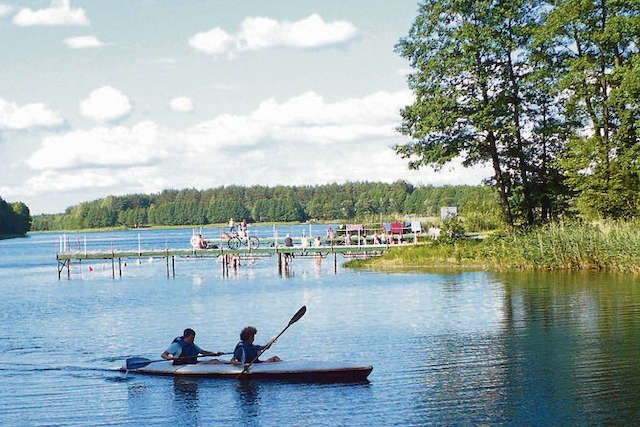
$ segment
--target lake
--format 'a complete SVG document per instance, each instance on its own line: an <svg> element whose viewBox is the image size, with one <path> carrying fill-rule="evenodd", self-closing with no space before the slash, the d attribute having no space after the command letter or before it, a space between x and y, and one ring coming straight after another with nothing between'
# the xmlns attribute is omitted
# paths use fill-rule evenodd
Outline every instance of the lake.
<svg viewBox="0 0 640 427"><path fill-rule="evenodd" d="M58 280L55 256L60 244L59 234L47 233L0 241L0 352L3 356L0 365L0 425L414 425L437 424L631 424L640 421L640 285L636 277L589 273L495 273L483 272L433 273L417 272L387 273L339 269L334 275L333 259L296 258L288 275L279 275L275 258L258 258L223 276L220 260L176 258L176 278L167 278L164 260L127 260L121 278L111 279L111 262L73 263L71 279ZM186 326L196 329L198 345L211 351L232 351L244 326L257 326L256 343L263 343L282 330L301 305L307 305L307 314L290 328L265 355L279 355L282 359L347 360L375 366L367 384L310 384L154 377L119 373L111 370L133 355L155 359ZM94 249L126 249L145 248L188 248L191 229L173 229L67 234L72 245ZM279 233L324 235L325 225L277 227ZM271 237L273 227L257 227L252 231L262 237ZM205 228L205 236L219 233Z"/></svg>

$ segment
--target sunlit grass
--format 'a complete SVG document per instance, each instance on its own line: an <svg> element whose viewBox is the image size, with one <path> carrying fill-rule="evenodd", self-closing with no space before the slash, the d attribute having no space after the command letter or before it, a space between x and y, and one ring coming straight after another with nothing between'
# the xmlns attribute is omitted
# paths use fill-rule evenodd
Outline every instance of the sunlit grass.
<svg viewBox="0 0 640 427"><path fill-rule="evenodd" d="M451 244L429 242L419 246L395 248L380 258L349 263L348 267L396 268L405 267L475 267L500 270L509 269L544 270L603 270L640 273L640 221L610 222L590 225L578 224L554 224L541 227L526 233L503 233L494 235L480 241L463 239Z"/></svg>

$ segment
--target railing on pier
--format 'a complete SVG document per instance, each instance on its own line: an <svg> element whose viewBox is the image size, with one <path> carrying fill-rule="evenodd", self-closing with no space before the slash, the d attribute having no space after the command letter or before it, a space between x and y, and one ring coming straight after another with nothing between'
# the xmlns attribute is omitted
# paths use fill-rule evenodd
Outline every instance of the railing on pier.
<svg viewBox="0 0 640 427"><path fill-rule="evenodd" d="M58 278L61 278L62 272L66 267L68 277L71 278L71 260L81 261L86 260L111 260L112 268L112 277L116 277L116 261L118 266L118 275L122 277L122 260L140 258L162 258L166 259L167 276L175 275L175 257L213 258L222 257L223 271L228 271L228 266L235 261L235 257L277 256L278 260L278 268L286 267L290 261L290 255L299 257L310 256L323 256L334 255L334 271L338 271L336 255L341 254L345 256L360 257L367 257L380 255L395 245L385 244L359 244L361 245L299 246L273 246L261 248L243 248L233 249L221 247L208 249L196 249L192 248L176 249L144 249L122 250L112 249L107 251L95 250L65 250L56 254L58 265Z"/></svg>

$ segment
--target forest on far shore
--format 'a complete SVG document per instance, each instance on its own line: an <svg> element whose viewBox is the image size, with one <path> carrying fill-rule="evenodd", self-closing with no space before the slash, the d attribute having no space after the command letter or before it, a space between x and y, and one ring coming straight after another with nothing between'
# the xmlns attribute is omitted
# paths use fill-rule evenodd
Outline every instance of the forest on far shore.
<svg viewBox="0 0 640 427"><path fill-rule="evenodd" d="M29 230L31 225L31 218L29 208L22 202L9 203L5 201L0 197L0 237L5 236L18 236L26 234Z"/></svg>
<svg viewBox="0 0 640 427"><path fill-rule="evenodd" d="M85 229L89 228L197 225L224 223L233 217L236 221L246 219L251 222L290 222L315 220L322 221L341 219L374 222L399 218L406 215L415 215L421 217L438 216L442 206L455 206L464 217L466 230L486 230L501 227L503 223L499 201L496 191L488 186L415 186L401 180L390 184L366 182L309 186L278 186L274 187L258 186L225 186L204 190L189 189L175 190L165 190L156 194L135 194L120 196L112 196L71 206L64 213L33 216L32 230L36 231Z"/></svg>

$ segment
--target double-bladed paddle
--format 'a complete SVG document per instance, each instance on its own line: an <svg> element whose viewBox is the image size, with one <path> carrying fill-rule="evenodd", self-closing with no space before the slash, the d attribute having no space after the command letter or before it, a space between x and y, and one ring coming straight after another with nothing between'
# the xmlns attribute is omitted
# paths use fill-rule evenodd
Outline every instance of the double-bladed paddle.
<svg viewBox="0 0 640 427"><path fill-rule="evenodd" d="M125 370L133 370L142 368L152 363L164 361L168 361L165 359L151 360L146 358L140 357L127 358L125 364ZM179 358L176 360L185 359L197 358L206 357L215 357L223 355L234 354L232 353L218 353L214 356L210 355L204 355L192 356Z"/></svg>
<svg viewBox="0 0 640 427"><path fill-rule="evenodd" d="M271 342L271 343L264 347L260 352L249 364L245 365L242 371L239 375L239 377L247 372L251 366L255 363L264 352L269 349L274 342L293 324L303 317L306 312L306 306L302 306L291 319L288 324Z"/></svg>

